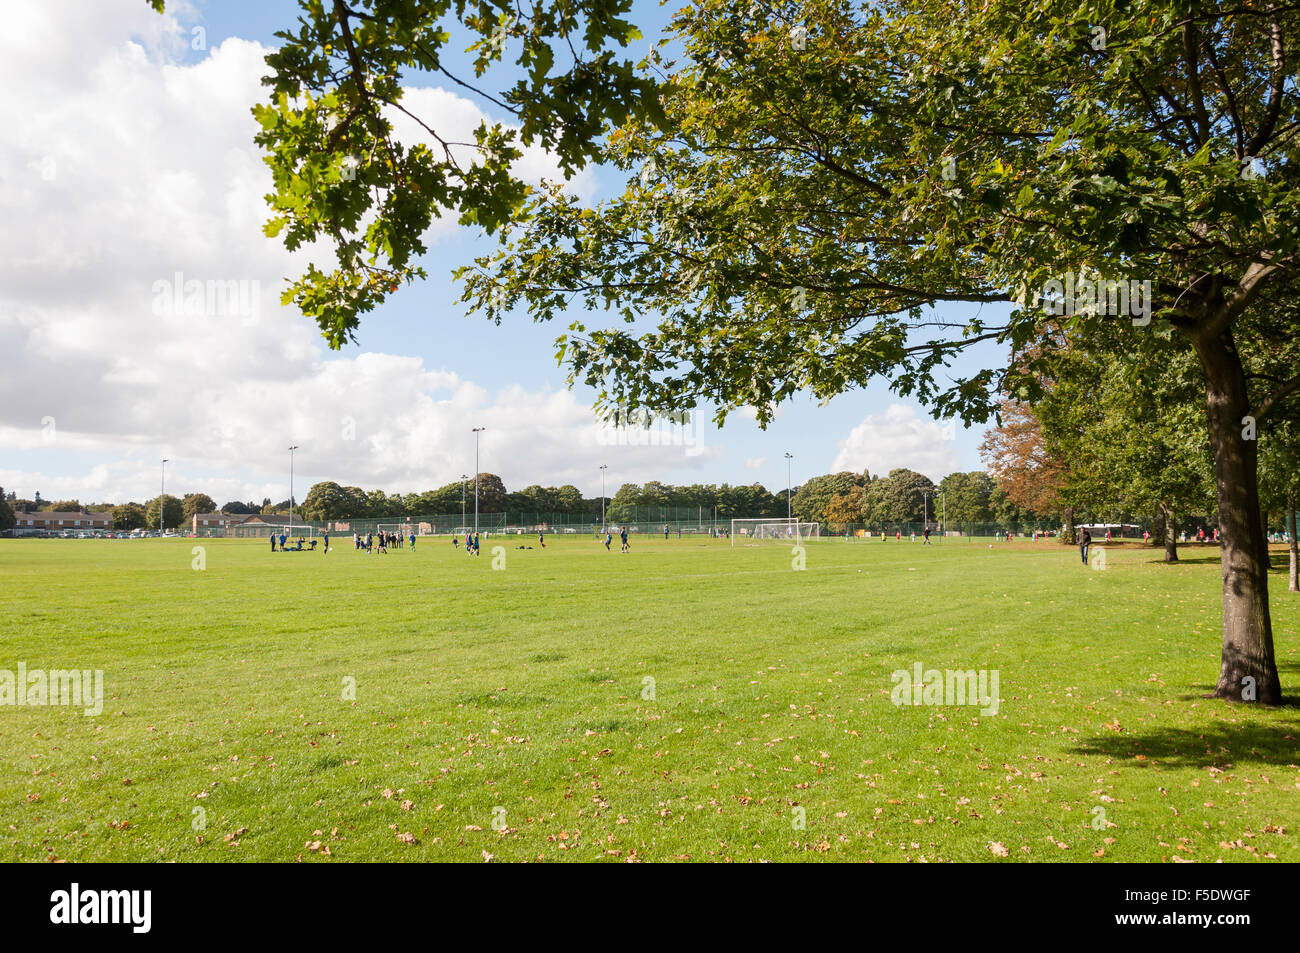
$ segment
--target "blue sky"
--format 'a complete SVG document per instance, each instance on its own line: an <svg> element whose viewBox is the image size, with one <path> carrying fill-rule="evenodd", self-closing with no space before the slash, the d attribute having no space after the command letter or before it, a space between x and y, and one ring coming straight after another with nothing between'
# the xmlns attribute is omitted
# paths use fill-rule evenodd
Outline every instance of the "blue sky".
<svg viewBox="0 0 1300 953"><path fill-rule="evenodd" d="M278 305L277 283L303 263L260 235L260 201L270 182L253 147L248 109L259 97L260 59L297 15L297 4L280 0L196 0L158 19L141 0L73 0L71 15L39 4L0 43L0 81L12 91L0 146L0 202L6 257L0 271L0 484L23 495L115 502L156 493L159 459L168 456L168 492L203 490L218 500L287 496L288 445L295 443L297 497L319 478L400 492L431 488L473 471L475 425L485 425L481 468L502 474L508 485L574 483L591 495L599 491L599 464L609 464L610 493L624 481L786 483L785 452L793 453L793 482L837 468L911 466L937 479L954 470L978 469L981 428L944 427L878 383L821 405L802 398L787 404L764 432L752 420L733 416L721 432L704 423L657 439L605 433L590 420L591 393L569 391L552 354L561 326L540 326L518 314L496 326L462 311L451 272L494 244L474 230L443 225L431 238L427 282L403 290L363 322L356 345L328 352L311 320ZM161 311L154 290L180 272L184 281L246 281L260 298L253 315L191 318ZM429 88L421 102L450 122L490 108ZM621 185L611 170L589 170L574 186L593 200ZM634 18L651 37L667 19L663 7L642 3ZM204 29L204 49L190 48L195 26ZM991 347L977 356L997 364L999 351Z"/></svg>

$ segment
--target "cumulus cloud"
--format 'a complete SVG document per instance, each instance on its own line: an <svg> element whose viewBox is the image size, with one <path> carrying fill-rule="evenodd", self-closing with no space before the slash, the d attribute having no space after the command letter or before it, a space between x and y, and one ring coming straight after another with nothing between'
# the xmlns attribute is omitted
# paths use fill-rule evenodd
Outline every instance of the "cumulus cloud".
<svg viewBox="0 0 1300 953"><path fill-rule="evenodd" d="M326 350L313 323L278 301L285 276L300 273L313 250L292 254L261 232L271 177L252 142L256 127L249 108L264 96L265 46L230 37L194 63L179 60L191 37L172 4L161 18L139 0L19 4L0 40L0 220L0 448L75 453L99 462L0 470L4 487L101 500L139 499L155 491L158 459L170 456L168 485L233 498L285 498L286 447L301 443L299 473L391 490L425 489L454 479L474 466L470 426L485 426L482 464L510 481L592 484L601 461L619 467L621 479L644 481L673 468L694 469L715 455L698 434L657 441L610 433L567 391L488 390L412 355L369 353L338 355ZM414 110L453 137L467 140L484 115L475 104L443 89L415 89L409 93ZM518 171L532 179L556 174L549 155L526 150ZM594 179L583 175L570 186L589 197ZM431 237L456 227L444 218Z"/></svg>
<svg viewBox="0 0 1300 953"><path fill-rule="evenodd" d="M954 441L954 426L919 416L914 408L901 404L893 404L882 414L869 415L838 443L839 451L832 466L832 471L857 471L868 470L874 475L884 475L895 468L910 468L937 481L960 468Z"/></svg>
<svg viewBox="0 0 1300 953"><path fill-rule="evenodd" d="M752 458L748 458L744 461L744 465L747 469L756 470L763 468L767 462L767 458L763 457L756 457Z"/></svg>

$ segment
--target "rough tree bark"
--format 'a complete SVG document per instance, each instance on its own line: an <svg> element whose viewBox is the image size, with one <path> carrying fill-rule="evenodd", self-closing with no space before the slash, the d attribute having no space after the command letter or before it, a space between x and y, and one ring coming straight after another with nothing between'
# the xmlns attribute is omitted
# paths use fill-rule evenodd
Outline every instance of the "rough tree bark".
<svg viewBox="0 0 1300 953"><path fill-rule="evenodd" d="M1222 547L1221 558L1223 609L1223 634L1221 671L1212 696L1230 700L1280 704L1281 698L1280 680L1275 662L1268 598L1268 563L1267 540L1261 519L1257 475L1257 445L1246 425L1250 409L1243 366L1230 328L1207 326L1193 337L1206 379L1208 428L1215 459Z"/></svg>
<svg viewBox="0 0 1300 953"><path fill-rule="evenodd" d="M1159 504L1161 521L1165 528L1164 535L1164 546L1165 550L1164 561L1168 563L1177 562L1179 558L1177 549L1178 541L1178 535L1176 531L1177 524L1174 512L1168 505L1163 502Z"/></svg>
<svg viewBox="0 0 1300 953"><path fill-rule="evenodd" d="M1061 542L1067 545L1077 545L1077 534L1075 529L1074 516L1074 508L1065 506L1063 516L1063 526Z"/></svg>

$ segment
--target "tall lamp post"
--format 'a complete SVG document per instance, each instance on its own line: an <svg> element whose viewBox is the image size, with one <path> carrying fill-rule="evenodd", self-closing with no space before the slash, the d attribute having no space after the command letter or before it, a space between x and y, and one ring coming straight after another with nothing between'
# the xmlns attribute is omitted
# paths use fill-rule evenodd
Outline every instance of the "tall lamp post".
<svg viewBox="0 0 1300 953"><path fill-rule="evenodd" d="M478 534L479 504L479 458L480 434L487 428L483 427L477 427L472 429L476 436L476 463L475 486L475 518L474 531L476 539Z"/></svg>
<svg viewBox="0 0 1300 953"><path fill-rule="evenodd" d="M159 510L159 537L161 538L165 529L165 464L169 462L169 458L163 458L161 462L161 476L160 487Z"/></svg>
<svg viewBox="0 0 1300 953"><path fill-rule="evenodd" d="M929 491L923 490L923 531L928 525L928 497Z"/></svg>
<svg viewBox="0 0 1300 953"><path fill-rule="evenodd" d="M465 491L466 487L467 475L462 474L462 527L465 527L466 511L466 498Z"/></svg>
<svg viewBox="0 0 1300 953"><path fill-rule="evenodd" d="M601 500L602 504L601 515L601 529L604 530L606 526L606 485L605 481L608 465L600 465L602 484L602 493Z"/></svg>
<svg viewBox="0 0 1300 953"><path fill-rule="evenodd" d="M291 477L289 503L290 507L289 536L292 537L293 531L294 484L293 476L294 466L294 452L299 447L295 445L288 448L290 456Z"/></svg>
<svg viewBox="0 0 1300 953"><path fill-rule="evenodd" d="M783 455L787 461L787 518L788 522L792 521L792 498L791 494L792 480L791 476L792 454L787 452Z"/></svg>

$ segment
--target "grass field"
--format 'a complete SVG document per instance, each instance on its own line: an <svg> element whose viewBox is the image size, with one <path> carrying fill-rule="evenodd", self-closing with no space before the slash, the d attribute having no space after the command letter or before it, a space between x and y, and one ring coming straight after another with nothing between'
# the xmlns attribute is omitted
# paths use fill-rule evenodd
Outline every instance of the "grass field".
<svg viewBox="0 0 1300 953"><path fill-rule="evenodd" d="M272 554L263 540L0 541L0 667L103 669L106 689L98 717L69 707L0 707L0 859L137 861L586 860L1174 861L1300 861L1300 707L1265 709L1202 699L1217 675L1220 634L1217 551L1186 546L1182 564L1165 567L1153 549L1110 547L1104 573L1081 566L1076 550L1053 544L810 542L801 573L786 545L635 539L629 556L607 551L590 537L550 540L544 552L530 538L485 539L481 558L468 558L443 539L420 539L416 551L368 556L340 546L334 553ZM1001 697L996 716L969 706L891 704L892 671L923 668L997 670ZM1300 683L1300 600L1277 574L1271 587L1278 659L1289 698ZM505 545L505 570L493 571L493 545Z"/></svg>

